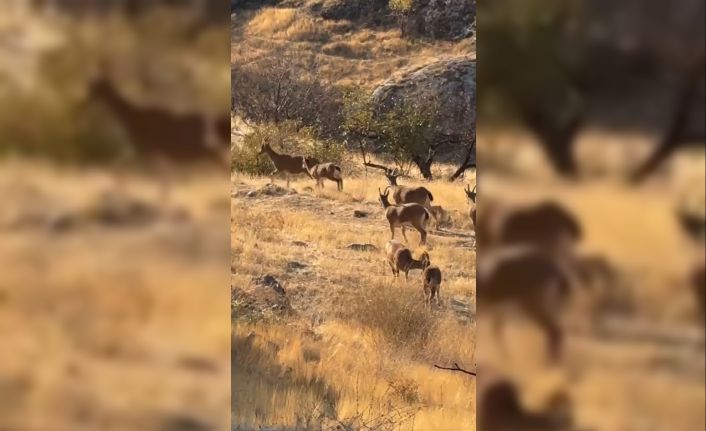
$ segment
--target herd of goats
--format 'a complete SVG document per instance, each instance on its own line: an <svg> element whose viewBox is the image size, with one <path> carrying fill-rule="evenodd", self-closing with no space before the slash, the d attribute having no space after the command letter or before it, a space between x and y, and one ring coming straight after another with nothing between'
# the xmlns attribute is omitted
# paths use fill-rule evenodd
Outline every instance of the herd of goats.
<svg viewBox="0 0 706 431"><path fill-rule="evenodd" d="M582 235L581 227L575 217L559 204L550 201L521 207L511 205L486 197L478 208L476 189L465 188L476 241L484 251L477 256L477 301L484 313L500 306L516 305L543 330L547 338L550 357L555 361L561 357L562 333L558 317L574 287L591 284L590 276L611 274L612 267L599 257L578 256L574 249ZM100 76L88 86L88 100L103 103L125 128L134 144L145 156L181 160L206 159L229 162L230 134L230 117L226 114L212 118L195 113L176 114L164 109L136 104L122 94L108 76ZM416 269L422 270L425 305L429 308L435 298L438 306L442 274L439 268L431 264L429 253L424 251L417 260L409 248L394 239L396 229L400 228L405 241L407 228L420 232L421 244L426 244L428 223L433 220L438 228L443 209L433 204L433 194L426 187L406 187L397 184L398 171L386 169L385 174L390 185L378 193L393 237L385 246L386 259L394 275ZM516 386L502 379L481 392L478 419L479 427L486 430L503 429L521 430L528 423L535 423L541 429L569 429L555 425L564 421L566 414L552 417L525 413L520 406ZM285 174L289 187L289 175L304 174L316 181L317 187L323 187L324 179L335 182L339 191L343 189L343 175L340 167L332 163L321 163L314 158L279 154L266 144L261 147L260 155L267 154L276 168L272 175ZM706 273L702 254L693 267L688 283L693 291L702 320L706 309ZM687 234L702 241L704 226L702 218L695 219L688 214L678 213L679 221ZM567 400L561 396L555 400L554 412L567 412ZM498 319L498 313L491 312L499 340L502 319ZM514 420L508 429L496 426L499 418L507 423ZM389 201L391 191L394 204Z"/></svg>
<svg viewBox="0 0 706 431"><path fill-rule="evenodd" d="M478 206L476 187L464 189L469 206L468 215L475 232L476 248L480 245L483 252L477 256L476 269L477 278L476 303L490 317L496 340L502 341L502 319L498 311L505 306L514 306L541 329L547 340L549 359L555 365L561 357L563 334L559 317L577 287L594 287L598 281L608 288L615 280L615 269L601 256L587 256L577 253L577 246L583 235L580 223L565 207L551 200L522 206L513 205L491 198L484 199L482 205ZM420 234L420 245L426 245L428 225L433 219L439 227L439 206L433 206L434 196L425 186L411 187L397 185L398 171L388 168L383 171L390 185L383 190L377 189L392 236L385 246L386 260L395 276L417 269L421 270L425 305L429 309L434 298L438 307L442 273L439 267L432 265L429 253L425 251L416 260L411 249L395 239L395 232L398 227L407 243L406 229L414 229ZM478 427L488 430L513 429L574 430L569 396L560 390L541 413L527 412L521 405L517 385L504 378L493 378L484 370L484 377L489 384L479 381ZM316 181L317 187L323 187L323 180L335 182L339 190L344 189L341 168L334 163L321 163L313 158L276 153L269 144L263 144L259 155L267 154L276 168L272 175L283 173L289 186L289 174L305 174ZM688 282L695 297L700 315L703 319L706 303L706 272L702 255L693 268ZM684 228L691 236L695 229ZM681 220L683 227L691 222ZM389 200L391 191L394 204Z"/></svg>
<svg viewBox="0 0 706 431"><path fill-rule="evenodd" d="M483 253L477 255L477 302L484 311L507 305L515 305L546 334L550 359L559 359L562 345L562 332L558 322L557 311L563 309L574 287L587 285L597 277L610 278L614 271L609 263L597 256L582 256L576 253L576 246L582 238L582 230L579 222L567 209L552 200L523 206L512 205L493 199L486 200L477 208L477 190L467 185L465 192L469 205L469 216L475 231L476 247L482 247ZM433 299L439 304L439 291L442 280L441 269L431 264L429 253L425 251L417 260L410 249L395 239L395 231L399 228L407 244L406 229L416 230L420 236L420 245L426 245L428 224L433 221L439 224L439 207L432 205L434 198L431 192L424 186L411 187L397 185L399 171L387 168L383 173L390 184L383 190L378 189L379 199L391 232L391 240L385 244L386 259L395 277L402 271L407 278L410 270L421 269L425 303L429 308ZM334 163L321 163L314 158L277 153L268 143L262 145L259 155L268 155L276 168L271 175L284 174L289 187L289 175L305 174L316 181L317 187L323 187L323 180L335 182L339 190L343 189L342 169ZM705 296L704 264L701 258L693 271L690 284L698 302L699 310L703 316ZM501 318L494 325L500 340ZM389 201L391 191L394 204Z"/></svg>

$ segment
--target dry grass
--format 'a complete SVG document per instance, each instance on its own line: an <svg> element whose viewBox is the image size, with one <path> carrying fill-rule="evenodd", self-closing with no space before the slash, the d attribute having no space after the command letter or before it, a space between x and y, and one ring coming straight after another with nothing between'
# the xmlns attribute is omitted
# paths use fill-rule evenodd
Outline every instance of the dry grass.
<svg viewBox="0 0 706 431"><path fill-rule="evenodd" d="M273 8L265 8L258 12L248 24L246 34L249 36L284 39L294 42L326 42L330 36L323 27L323 20L316 20L305 13L295 9Z"/></svg>
<svg viewBox="0 0 706 431"><path fill-rule="evenodd" d="M449 364L456 361L473 369L473 249L459 246L459 242L472 242L466 224L448 229L450 236L430 236L429 248L433 263L441 267L445 278L441 288L442 306L430 312L424 309L420 273L412 272L409 282L393 279L381 252L357 252L345 248L350 243L372 243L381 250L390 235L377 200L377 189L386 183L381 175L346 177L343 194L330 188L322 192L306 189L314 184L301 178L291 185L300 193L293 195L246 198L243 193L263 187L268 180L234 175L233 180L236 196L232 203L233 288L247 290L253 276L274 274L284 285L296 314L252 321L246 313L236 317L233 335L237 347L232 367L236 381L233 396L233 423L245 427L259 425L297 425L309 421L319 426L334 423L353 424L354 430L371 421L389 424L372 429L474 429L474 381L463 376L434 369L432 364ZM453 211L463 212L467 205L461 186L441 182L428 184L437 199ZM370 212L369 218L357 219L352 216L354 208ZM292 260L305 265L304 269L291 270ZM410 241L415 247L419 236L410 234ZM266 375L280 376L276 381L265 379Z"/></svg>
<svg viewBox="0 0 706 431"><path fill-rule="evenodd" d="M223 240L227 209L223 202L228 185L216 176L196 175L175 185L173 204L188 216L181 223L164 216L145 226L112 226L96 222L80 222L68 230L60 230L47 218L36 218L34 214L74 214L99 201L98 197L115 186L109 173L62 169L19 162L3 161L0 190L12 202L0 214L2 274L0 278L0 332L4 353L0 357L0 414L3 426L18 430L35 429L69 430L84 429L124 430L129 429L160 430L186 419L222 430L229 422L224 413L229 400L228 365L229 332L225 296L227 245ZM125 195L155 205L157 185L146 178L129 176Z"/></svg>
<svg viewBox="0 0 706 431"><path fill-rule="evenodd" d="M302 64L292 64L292 68L304 75L310 73L311 59L315 60L321 75L327 77L327 81L339 85L356 85L368 89L373 88L404 68L421 66L440 59L462 55L474 55L476 43L472 40L453 42L436 42L414 41L406 39L398 28L363 28L346 21L323 20L310 15L303 9L267 8L257 12L243 12L238 14L233 21L231 36L231 61L244 64L289 52L296 58L302 58Z"/></svg>

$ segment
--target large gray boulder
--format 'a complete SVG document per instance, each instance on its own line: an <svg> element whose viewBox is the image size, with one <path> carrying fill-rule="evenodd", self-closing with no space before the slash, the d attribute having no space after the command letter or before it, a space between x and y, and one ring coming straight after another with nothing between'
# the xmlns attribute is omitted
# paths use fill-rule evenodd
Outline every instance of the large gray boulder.
<svg viewBox="0 0 706 431"><path fill-rule="evenodd" d="M373 93L373 100L379 112L386 112L401 103L411 103L415 105L422 105L434 99L438 105L439 113L438 134L446 136L466 136L475 128L476 114L476 63L474 59L466 57L439 60L430 64L404 71L380 85Z"/></svg>
<svg viewBox="0 0 706 431"><path fill-rule="evenodd" d="M475 0L415 0L412 10L407 15L404 20L404 29L407 34L428 37L433 39L450 40L455 40L471 36L474 28L476 9Z"/></svg>

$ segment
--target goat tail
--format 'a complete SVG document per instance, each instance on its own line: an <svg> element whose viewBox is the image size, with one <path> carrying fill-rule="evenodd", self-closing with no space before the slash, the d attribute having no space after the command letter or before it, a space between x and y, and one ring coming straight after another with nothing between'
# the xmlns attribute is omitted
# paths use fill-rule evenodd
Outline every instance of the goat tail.
<svg viewBox="0 0 706 431"><path fill-rule="evenodd" d="M430 220L433 216L431 212L428 208L424 207L425 213L424 224L426 225Z"/></svg>
<svg viewBox="0 0 706 431"><path fill-rule="evenodd" d="M427 190L428 196L430 201L434 201L434 198L431 192Z"/></svg>

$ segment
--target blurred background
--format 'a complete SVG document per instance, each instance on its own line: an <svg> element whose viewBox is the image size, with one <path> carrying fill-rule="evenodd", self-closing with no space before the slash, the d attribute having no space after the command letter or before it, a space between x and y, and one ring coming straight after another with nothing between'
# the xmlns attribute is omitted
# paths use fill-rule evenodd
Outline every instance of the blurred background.
<svg viewBox="0 0 706 431"><path fill-rule="evenodd" d="M226 1L172 1L1 0L0 5L0 194L5 198L0 208L0 338L4 341L0 358L0 428L10 430L214 430L228 427L230 334L228 298L229 214L228 159L230 127L229 17Z"/></svg>
<svg viewBox="0 0 706 431"><path fill-rule="evenodd" d="M227 317L229 186L221 155L224 125L229 122L229 23L224 1L159 1L1 0L0 23L0 191L5 198L0 217L0 426L13 430L151 429L168 430L222 429L228 425L230 328ZM564 341L558 362L549 361L543 331L522 313L504 314L480 300L477 362L481 380L478 389L479 429L695 430L704 428L704 97L704 1L495 0L478 3L478 110L478 212L502 207L500 221L539 202L552 201L577 221L583 234L570 251L581 286L571 290L567 303L554 308ZM501 262L509 241L480 249L478 262ZM497 315L505 324L502 339L483 326ZM508 295L505 302L512 306L523 302Z"/></svg>
<svg viewBox="0 0 706 431"><path fill-rule="evenodd" d="M673 1L497 0L478 3L478 236L480 243L478 258L478 416L479 429L694 430L704 428L704 162L704 1L696 0ZM572 245L557 252L546 244L568 233L540 204L548 204L579 232ZM554 323L562 341L558 361L551 361L548 349ZM564 301L555 301L562 293L555 283L567 273L574 276ZM509 267L525 278L513 281L495 276Z"/></svg>

